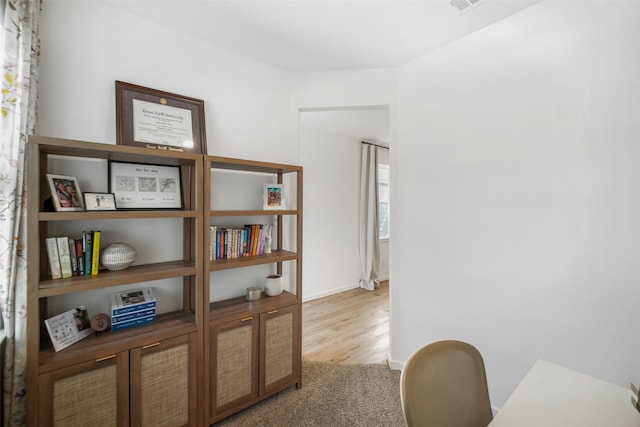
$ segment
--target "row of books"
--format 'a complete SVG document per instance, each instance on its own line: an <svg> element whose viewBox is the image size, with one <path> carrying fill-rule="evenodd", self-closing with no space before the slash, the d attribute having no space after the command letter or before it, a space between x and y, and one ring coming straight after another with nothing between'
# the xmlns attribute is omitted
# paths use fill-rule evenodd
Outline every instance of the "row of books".
<svg viewBox="0 0 640 427"><path fill-rule="evenodd" d="M147 324L156 320L156 300L150 287L144 289L127 291L116 293L111 296L111 330L116 331L139 325Z"/></svg>
<svg viewBox="0 0 640 427"><path fill-rule="evenodd" d="M86 275L97 275L99 267L100 245L101 235L101 231L84 231L82 237L77 238L65 236L61 237L52 237L46 238L46 245L50 271L52 279L68 278L73 276Z"/></svg>
<svg viewBox="0 0 640 427"><path fill-rule="evenodd" d="M215 225L210 225L210 260L228 259L241 257L262 255L264 253L266 237L270 235L271 227L269 224L249 224L241 227L222 228Z"/></svg>

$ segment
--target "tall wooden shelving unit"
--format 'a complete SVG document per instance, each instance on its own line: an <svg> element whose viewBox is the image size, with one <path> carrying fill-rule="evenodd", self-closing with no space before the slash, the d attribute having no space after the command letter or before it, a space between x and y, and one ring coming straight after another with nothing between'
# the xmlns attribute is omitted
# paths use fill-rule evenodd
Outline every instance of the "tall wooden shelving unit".
<svg viewBox="0 0 640 427"><path fill-rule="evenodd" d="M205 402L208 408L208 423L216 422L277 392L294 385L301 387L301 318L302 274L302 167L296 166L211 156L206 156L204 166L205 206L210 208L206 211L203 234L209 236L209 225L224 219L275 217L275 246L271 254L230 259L211 260L205 263L204 281L205 285L205 300L216 300L216 291L219 285L213 278L212 272L269 264L274 265L277 273L282 274L286 263L293 263L292 287L279 296L269 296L249 303L244 296L210 303L204 313L205 321L204 348L206 377L209 384L205 391ZM295 206L287 206L287 210L240 209L236 210L220 209L212 199L213 187L218 185L212 175L215 170L246 172L266 175L280 184L286 175L292 175L291 183L295 185ZM293 219L290 247L284 248L285 221L287 217ZM208 237L205 237L205 251L208 260L209 250ZM244 288L240 282L237 289L243 293Z"/></svg>
<svg viewBox="0 0 640 427"><path fill-rule="evenodd" d="M88 422L98 425L135 426L157 425L160 421L173 425L207 426L286 388L301 385L302 229L302 168L298 166L183 153L167 152L134 147L31 136L27 145L28 195L27 287L29 312L27 322L27 409L29 426L78 425ZM183 208L174 210L133 210L66 212L46 212L41 209L50 195L46 179L51 155L80 160L87 159L174 166L181 169ZM96 276L82 276L53 280L49 277L45 239L54 235L49 226L63 221L73 228L74 222L94 224L97 230L107 221L125 221L146 219L182 221L182 259L132 266L122 271L102 271ZM81 292L103 291L117 288L162 279L168 279L181 289L180 310L159 314L156 321L150 324L86 338L58 352L53 351L43 320L60 313L49 311L48 300ZM279 184L286 180L294 187L295 201L284 210L241 209L235 210L220 209L212 203L212 193L218 184L211 172L217 170L262 174ZM271 218L275 221L273 253L257 256L210 261L209 226L222 219ZM218 271L270 265L277 273L290 273L291 286L283 294L249 302L242 296L224 299L217 298L218 284L213 278ZM235 284L238 295L244 295L244 283Z"/></svg>
<svg viewBox="0 0 640 427"><path fill-rule="evenodd" d="M54 138L31 136L27 145L28 224L27 277L29 314L27 321L27 384L28 424L34 426L95 424L124 426L155 425L161 419L175 425L204 425L204 415L196 409L202 406L203 338L203 238L201 233L203 218L202 155L160 152L134 147L65 140ZM41 210L49 193L46 177L50 155L181 167L184 209L166 210L89 211L81 212L45 212ZM75 276L71 278L52 280L48 277L45 238L49 237L49 225L59 221L92 223L98 228L106 221L132 219L171 219L183 222L183 240L183 255L181 259L135 266L119 271L102 271L96 276ZM44 323L44 319L59 313L48 313L48 298L138 283L170 278L181 287L182 310L158 315L152 324L86 338L58 352L53 351Z"/></svg>

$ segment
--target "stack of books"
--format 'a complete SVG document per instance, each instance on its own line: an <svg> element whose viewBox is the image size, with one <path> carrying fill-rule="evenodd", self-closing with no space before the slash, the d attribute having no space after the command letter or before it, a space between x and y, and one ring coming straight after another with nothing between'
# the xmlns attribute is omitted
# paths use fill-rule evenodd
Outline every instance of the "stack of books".
<svg viewBox="0 0 640 427"><path fill-rule="evenodd" d="M247 224L247 225L235 227L220 227L216 225L210 225L210 260L229 259L250 256L258 256L264 254L265 237L271 233L271 226L268 224Z"/></svg>
<svg viewBox="0 0 640 427"><path fill-rule="evenodd" d="M73 276L86 275L97 275L99 268L101 231L84 231L82 237L75 238L66 236L46 238L46 244L49 263L49 268L52 279L68 278Z"/></svg>
<svg viewBox="0 0 640 427"><path fill-rule="evenodd" d="M120 292L111 296L111 315L112 331L116 331L134 326L143 325L155 321L156 317L156 300L150 287L145 289Z"/></svg>

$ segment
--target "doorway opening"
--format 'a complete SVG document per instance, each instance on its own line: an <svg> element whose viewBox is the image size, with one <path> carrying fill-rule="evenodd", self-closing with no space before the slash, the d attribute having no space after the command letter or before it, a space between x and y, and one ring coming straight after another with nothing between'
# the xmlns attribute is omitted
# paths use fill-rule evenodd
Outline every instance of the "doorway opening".
<svg viewBox="0 0 640 427"><path fill-rule="evenodd" d="M305 236L303 244L304 261L303 280L303 358L352 361L371 356L378 363L386 362L373 355L382 348L388 354L389 306L389 237L380 240L379 290L369 291L359 289L360 265L358 247L360 156L362 141L389 147L389 110L387 106L304 109L299 112L299 143L300 163L304 170L305 215L303 221ZM365 342L357 344L353 342L356 336L364 337L355 320L342 317L344 313L352 312L357 308L363 308L356 320L368 319L368 330L373 336ZM379 149L379 165L389 166L389 149ZM328 316L327 320L335 319L334 323L319 321L316 307ZM348 332L351 327L351 338L339 338L336 327ZM352 342L349 349L345 350L336 345L340 340L344 343ZM312 347L325 344L326 351L316 353ZM307 312L314 318L313 325L305 321ZM351 298L351 307L337 304Z"/></svg>

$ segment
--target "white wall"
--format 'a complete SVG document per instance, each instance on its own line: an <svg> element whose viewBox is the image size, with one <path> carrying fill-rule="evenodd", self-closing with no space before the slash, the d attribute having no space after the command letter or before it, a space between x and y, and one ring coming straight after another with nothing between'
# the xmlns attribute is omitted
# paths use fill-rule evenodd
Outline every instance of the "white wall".
<svg viewBox="0 0 640 427"><path fill-rule="evenodd" d="M115 105L115 79L205 100L208 154L298 164L298 142L290 138L290 122L298 119L290 115L289 74L137 17L96 1L44 1L41 17L41 58L37 133L41 135L116 144ZM145 234L146 221L135 225L135 233L122 228L118 221L103 225L104 244L123 240L137 248L140 263L149 262L150 253L157 259L175 259L172 246L166 244L181 234L181 223L169 224L162 235ZM212 294L212 298L243 295L245 286L262 285L263 271L255 272L256 267L238 272L235 277L242 285L232 289L218 286ZM50 299L51 311L62 311L79 304L86 304L92 315L108 309L108 298L96 298L92 295L78 295L79 300ZM107 191L107 165L98 165L93 173L77 173L83 191ZM160 301L163 293L178 288L165 283L152 282L144 286L152 286ZM75 230L51 230L58 235L73 234L93 225L74 224ZM74 174L72 168L54 163L50 166L59 173ZM159 312L172 311L173 307L163 307L159 301Z"/></svg>
<svg viewBox="0 0 640 427"><path fill-rule="evenodd" d="M365 70L303 73L292 74L291 114L299 115L299 109L345 109L349 110L353 107L383 106L389 110L390 141L395 139L395 124L393 119L395 114L396 70L392 69ZM355 246L348 249L350 262L341 264L339 277L331 270L335 268L331 262L331 268L327 268L327 263L314 264L316 259L311 254L330 254L333 250L333 246L312 246L304 251L305 298L308 299L333 293L337 290L356 286L359 275L359 266L354 269L352 265L359 265L357 250L357 232L352 234ZM322 224L321 213L314 213L309 196L309 175L315 167L323 168L327 165L317 165L311 153L307 155L302 151L308 144L304 141L311 130L302 123L292 127L292 138L301 141L301 163L305 168L305 245L309 245L309 240L315 234L316 224ZM349 203L354 210L353 215L346 217L351 227L357 227L358 200L354 197ZM343 163L346 153L337 154L322 154L329 164ZM348 170L332 166L331 174L353 174L353 169ZM335 282L312 278L310 271L319 273L324 278L328 277ZM381 251L388 253L389 242L385 242L381 247ZM311 139L322 140L322 135L317 135ZM386 268L387 276L391 267L387 263ZM356 282L349 281L348 277L355 277ZM334 148L339 149L340 145L331 144ZM359 159L359 143L357 152L356 159ZM354 156L353 149L348 156ZM329 177L329 181L339 181ZM322 184L317 181L313 186ZM319 243L321 234L317 234Z"/></svg>
<svg viewBox="0 0 640 427"><path fill-rule="evenodd" d="M289 74L151 22L96 1L60 1L44 1L41 19L41 66L40 71L38 133L50 136L110 143L116 142L115 107L115 79L205 100L208 154L296 164L298 159L297 143L289 138L290 121L298 118L289 116Z"/></svg>
<svg viewBox="0 0 640 427"><path fill-rule="evenodd" d="M323 113L308 112L300 114L300 162L304 169L304 240L303 247L304 259L303 280L304 285L303 296L306 301L357 287L360 274L360 267L358 251L360 158L360 143L347 136L329 133L309 125L309 115Z"/></svg>
<svg viewBox="0 0 640 427"><path fill-rule="evenodd" d="M543 2L409 64L399 70L399 139L391 153L393 186L392 315L392 359L402 361L423 343L446 338L467 340L477 346L485 358L493 404L500 407L538 357L626 386L640 377L640 353L636 319L640 297L638 252L640 203L638 195L640 112L640 64L637 42L640 38L640 4L633 2Z"/></svg>
<svg viewBox="0 0 640 427"><path fill-rule="evenodd" d="M305 301L322 297L358 287L360 275L359 236L359 207L361 142L367 131L375 129L383 136L388 130L388 112L386 108L376 109L313 111L302 111L299 115L300 164L304 167L304 258L303 281L304 285L303 296ZM388 278L388 240L380 243L382 269L379 273L382 279ZM388 164L388 150L380 150L383 163Z"/></svg>

